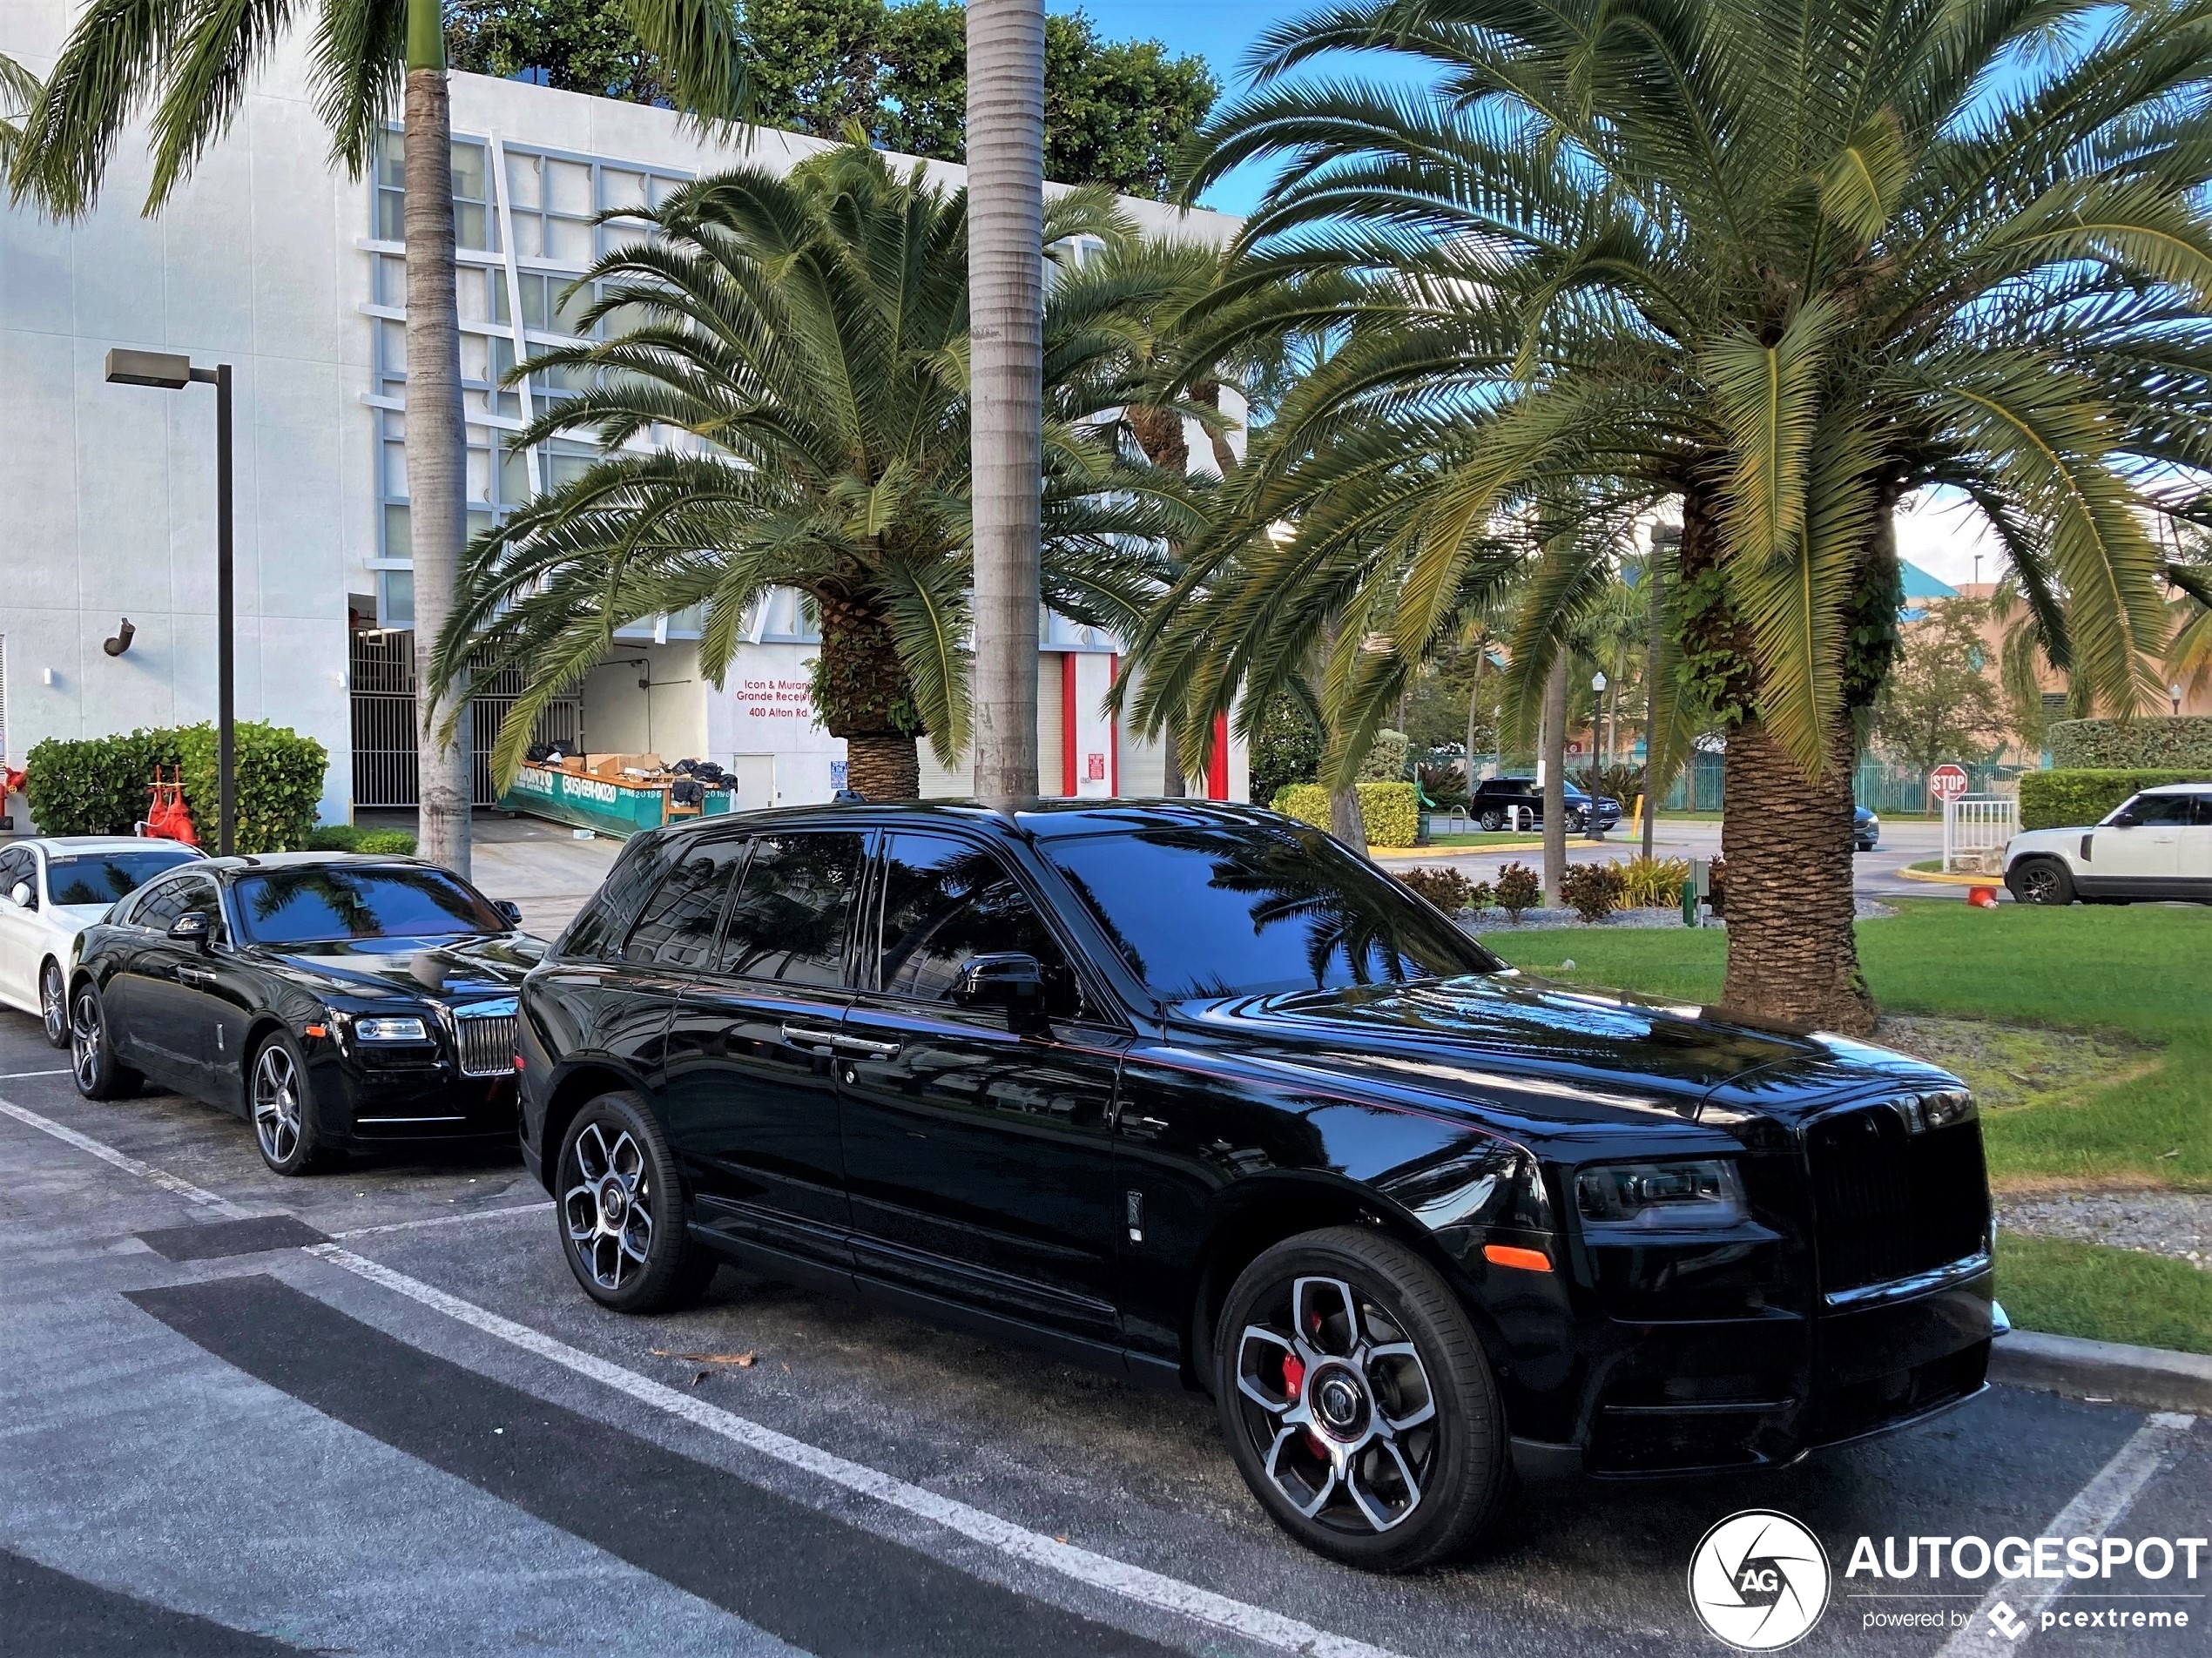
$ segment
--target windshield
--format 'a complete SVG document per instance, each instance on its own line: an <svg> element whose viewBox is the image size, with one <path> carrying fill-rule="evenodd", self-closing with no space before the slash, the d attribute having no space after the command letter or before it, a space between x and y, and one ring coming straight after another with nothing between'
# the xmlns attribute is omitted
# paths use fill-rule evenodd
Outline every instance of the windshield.
<svg viewBox="0 0 2212 1658"><path fill-rule="evenodd" d="M357 867L334 864L303 866L241 877L233 887L237 910L246 939L256 943L289 945L373 939L421 939L469 935L504 935L511 926L486 900L444 871L429 868Z"/></svg>
<svg viewBox="0 0 2212 1658"><path fill-rule="evenodd" d="M1379 981L1410 981L1496 971L1501 964L1457 927L1413 898L1405 889L1317 831L1285 826L1177 827L1048 840L1043 848L1115 942L1132 971L1162 1000L1287 992Z"/></svg>
<svg viewBox="0 0 2212 1658"><path fill-rule="evenodd" d="M158 875L196 857L189 849L175 845L114 852L50 858L46 869L50 901L57 906L106 906L117 900Z"/></svg>

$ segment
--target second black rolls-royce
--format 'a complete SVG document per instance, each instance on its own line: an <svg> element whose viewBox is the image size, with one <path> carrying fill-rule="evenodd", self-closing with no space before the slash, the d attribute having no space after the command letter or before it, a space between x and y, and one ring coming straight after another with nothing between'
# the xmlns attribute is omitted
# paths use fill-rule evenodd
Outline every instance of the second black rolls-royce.
<svg viewBox="0 0 2212 1658"><path fill-rule="evenodd" d="M78 1092L94 1101L129 1095L147 1078L249 1117L264 1161L279 1174L304 1174L345 1151L425 1141L511 1142L516 1122L513 1036L517 989L543 944L519 929L519 911L489 899L443 868L411 859L310 852L207 859L145 884L79 936L69 975L71 1069Z"/></svg>
<svg viewBox="0 0 2212 1658"><path fill-rule="evenodd" d="M854 805L756 813L639 836L523 990L523 1154L557 1199L560 1244L582 1289L608 1307L644 1311L697 1294L721 1259L1053 1349L1138 1378L1211 1391L1242 1474L1275 1520L1312 1547L1362 1567L1403 1570L1457 1550L1498 1510L1515 1464L1620 1477L1779 1466L1822 1446L1918 1421L1980 1391L1993 1331L1990 1210L1975 1105L1954 1076L1842 1038L1750 1029L1662 1003L1547 984L1509 969L1435 910L1318 832L1257 809L1196 803L1040 802L1032 809Z"/></svg>

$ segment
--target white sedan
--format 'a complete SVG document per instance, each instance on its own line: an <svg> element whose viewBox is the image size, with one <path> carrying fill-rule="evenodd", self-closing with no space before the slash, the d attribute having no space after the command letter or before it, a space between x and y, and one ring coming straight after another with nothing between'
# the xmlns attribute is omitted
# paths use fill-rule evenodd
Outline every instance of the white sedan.
<svg viewBox="0 0 2212 1658"><path fill-rule="evenodd" d="M40 1015L48 1041L58 1048L69 1044L64 980L76 937L119 899L163 872L204 855L193 848L169 840L117 837L59 837L0 842L0 1003Z"/></svg>
<svg viewBox="0 0 2212 1658"><path fill-rule="evenodd" d="M2026 832L2013 836L2006 847L2006 883L2015 898L2024 902L2067 906L2074 901L2182 900L2212 903L2212 782L2158 785L2133 796L2096 825Z"/></svg>

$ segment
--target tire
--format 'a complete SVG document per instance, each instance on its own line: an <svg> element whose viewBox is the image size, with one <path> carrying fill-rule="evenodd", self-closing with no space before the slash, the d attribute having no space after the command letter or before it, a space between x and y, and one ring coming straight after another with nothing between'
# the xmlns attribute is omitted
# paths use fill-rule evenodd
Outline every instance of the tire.
<svg viewBox="0 0 2212 1658"><path fill-rule="evenodd" d="M49 958L42 965L39 979L42 1030L47 1042L53 1048L65 1049L71 1048L71 1038L67 990L60 963Z"/></svg>
<svg viewBox="0 0 2212 1658"><path fill-rule="evenodd" d="M1345 1564L1376 1572L1407 1572L1446 1560L1462 1550L1495 1519L1512 1487L1506 1426L1497 1390L1474 1329L1453 1291L1427 1264L1398 1242L1366 1229L1342 1227L1304 1234L1272 1247L1251 1263L1232 1285L1215 1334L1215 1386L1223 1429L1240 1473L1271 1520L1305 1546Z"/></svg>
<svg viewBox="0 0 2212 1658"><path fill-rule="evenodd" d="M1505 826L1504 813L1494 808L1482 812L1478 820L1484 832L1497 832Z"/></svg>
<svg viewBox="0 0 2212 1658"><path fill-rule="evenodd" d="M1565 827L1568 833L1579 835L1583 832L1586 822L1585 815L1578 811L1570 809L1563 813Z"/></svg>
<svg viewBox="0 0 2212 1658"><path fill-rule="evenodd" d="M71 1001L71 1077L79 1095L90 1101L101 1102L127 1098L138 1093L145 1080L140 1073L119 1063L114 1055L102 999L97 987L87 981L78 986Z"/></svg>
<svg viewBox="0 0 2212 1658"><path fill-rule="evenodd" d="M2023 858L2006 873L2005 884L2018 902L2064 907L2074 902L2076 895L2070 873L2060 860L2047 857Z"/></svg>
<svg viewBox="0 0 2212 1658"><path fill-rule="evenodd" d="M713 1277L719 1261L688 1237L688 1204L671 1149L645 1101L634 1092L619 1091L596 1096L579 1111L563 1136L555 1185L564 1259L585 1293L603 1306L631 1315L671 1310L698 1300Z"/></svg>
<svg viewBox="0 0 2212 1658"><path fill-rule="evenodd" d="M254 1051L247 1068L247 1103L258 1149L268 1167L277 1174L294 1177L330 1167L334 1155L320 1142L322 1131L304 1057L289 1035L280 1033L272 1036Z"/></svg>

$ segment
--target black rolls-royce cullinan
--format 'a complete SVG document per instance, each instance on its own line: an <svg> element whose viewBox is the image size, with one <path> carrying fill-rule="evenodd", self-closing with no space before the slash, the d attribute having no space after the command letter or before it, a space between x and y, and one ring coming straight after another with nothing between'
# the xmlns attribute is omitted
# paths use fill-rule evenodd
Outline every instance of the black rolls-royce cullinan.
<svg viewBox="0 0 2212 1658"><path fill-rule="evenodd" d="M94 1101L128 1096L147 1078L248 1117L265 1162L280 1175L307 1173L340 1154L413 1142L470 1140L511 1142L517 1120L512 1045L517 988L544 947L519 928L519 911L484 895L446 870L417 860L338 853L280 853L198 861L138 889L80 935L71 969L69 1003L72 1070L78 1091Z"/></svg>
<svg viewBox="0 0 2212 1658"><path fill-rule="evenodd" d="M1438 912L1318 832L1254 808L1192 803L1038 802L1033 809L853 805L752 814L639 836L521 994L524 1155L557 1200L560 1243L583 1290L606 1306L640 1312L698 1293L721 1258L1216 1396L1231 1452L1260 1502L1296 1538L1355 1565L1401 1570L1450 1554L1494 1514L1518 1466L1619 1476L1756 1468L1927 1417L1980 1391L1993 1331L1990 1210L1975 1105L1955 1077L1909 1058L1843 1039L1744 1028L1682 1007L1542 983L1504 966Z"/></svg>

